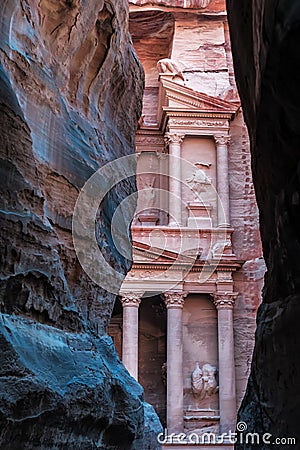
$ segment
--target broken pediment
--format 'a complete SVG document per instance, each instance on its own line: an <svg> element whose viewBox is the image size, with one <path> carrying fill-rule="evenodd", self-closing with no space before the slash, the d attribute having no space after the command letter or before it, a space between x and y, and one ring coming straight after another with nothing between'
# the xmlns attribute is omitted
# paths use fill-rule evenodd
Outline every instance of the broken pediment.
<svg viewBox="0 0 300 450"><path fill-rule="evenodd" d="M184 263L192 263L198 258L195 258L196 253L196 249L185 252L179 254L177 252L164 249L141 242L137 241L133 241L133 258L135 262L152 262L165 264ZM197 249L197 256L200 256L202 249Z"/></svg>

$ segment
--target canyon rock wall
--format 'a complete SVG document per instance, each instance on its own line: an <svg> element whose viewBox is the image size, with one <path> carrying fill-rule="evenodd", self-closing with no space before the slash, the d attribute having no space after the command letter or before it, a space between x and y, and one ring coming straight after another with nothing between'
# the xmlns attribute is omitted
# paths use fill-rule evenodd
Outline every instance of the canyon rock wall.
<svg viewBox="0 0 300 450"><path fill-rule="evenodd" d="M131 47L128 29L128 7L125 1L9 0L3 3L0 14L0 172L1 203L0 207L1 237L0 267L1 343L0 447L7 449L75 449L156 448L155 430L159 429L159 423L151 407L144 404L142 390L129 375L118 358L111 340L106 334L115 296L93 283L80 267L74 251L71 231L73 209L80 190L86 181L100 166L121 156L133 153L136 124L141 111L143 72ZM121 200L136 190L135 180L131 179L121 183L110 192L109 201L103 202L98 223L98 241L110 264L125 275L131 264L111 245L110 218Z"/></svg>
<svg viewBox="0 0 300 450"><path fill-rule="evenodd" d="M299 122L300 118L300 106L298 72L300 61L298 46L300 35L300 7L297 1L270 0L250 1L228 0L227 4L237 82L251 141L252 166L256 195L260 213L260 224L264 256L267 268L262 304L258 311L256 338L251 373L246 394L239 412L239 420L246 422L248 432L271 433L270 443L277 438L297 438L299 443L299 364L300 342L299 336L300 290L300 243L299 226L300 210L299 201L300 191L299 176L300 158L299 154L300 142ZM244 441L235 448L254 448L251 444ZM260 441L259 449L268 449L273 447ZM279 448L293 448L280 441Z"/></svg>

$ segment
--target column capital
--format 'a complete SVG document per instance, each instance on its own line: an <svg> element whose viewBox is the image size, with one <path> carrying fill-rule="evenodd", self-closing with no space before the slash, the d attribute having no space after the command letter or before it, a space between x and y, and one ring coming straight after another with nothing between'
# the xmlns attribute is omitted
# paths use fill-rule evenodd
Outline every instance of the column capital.
<svg viewBox="0 0 300 450"><path fill-rule="evenodd" d="M181 144L183 141L185 136L184 134L180 134L167 132L168 133L165 133L164 139L166 144Z"/></svg>
<svg viewBox="0 0 300 450"><path fill-rule="evenodd" d="M143 293L135 292L129 292L125 293L121 293L121 297L120 300L123 307L127 306L134 307L139 307Z"/></svg>
<svg viewBox="0 0 300 450"><path fill-rule="evenodd" d="M226 146L230 143L231 137L228 135L214 135L214 139L217 146L219 145Z"/></svg>
<svg viewBox="0 0 300 450"><path fill-rule="evenodd" d="M212 299L215 306L217 310L220 309L233 309L238 293L234 292L217 292L212 294L211 295Z"/></svg>
<svg viewBox="0 0 300 450"><path fill-rule="evenodd" d="M177 308L182 309L184 304L184 301L188 293L184 292L179 292L173 291L175 292L169 291L171 292L164 292L165 302L167 309L173 308Z"/></svg>

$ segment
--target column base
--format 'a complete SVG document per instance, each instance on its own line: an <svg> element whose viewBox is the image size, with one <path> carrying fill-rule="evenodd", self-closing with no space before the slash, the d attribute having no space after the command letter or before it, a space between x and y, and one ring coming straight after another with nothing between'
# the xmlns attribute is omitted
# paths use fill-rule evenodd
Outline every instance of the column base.
<svg viewBox="0 0 300 450"><path fill-rule="evenodd" d="M231 228L231 225L228 223L220 223L222 224L218 224L218 228Z"/></svg>

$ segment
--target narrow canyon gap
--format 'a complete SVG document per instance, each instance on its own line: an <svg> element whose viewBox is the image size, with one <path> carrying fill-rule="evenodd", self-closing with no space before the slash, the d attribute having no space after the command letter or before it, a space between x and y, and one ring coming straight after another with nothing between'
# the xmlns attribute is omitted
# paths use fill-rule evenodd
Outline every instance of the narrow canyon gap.
<svg viewBox="0 0 300 450"><path fill-rule="evenodd" d="M299 231L300 209L299 201L300 191L299 177L300 163L300 116L299 75L300 59L298 47L300 36L300 6L298 1L269 0L251 1L228 0L227 5L236 77L251 142L253 176L260 213L260 222L263 250L267 268L262 304L258 310L256 340L251 373L246 394L237 417L248 424L248 431L260 433L270 433L275 437L297 437L299 443L299 365L300 343L299 334L300 296L300 238ZM236 448L252 448L250 444L240 444ZM271 447L260 445L262 449Z"/></svg>

